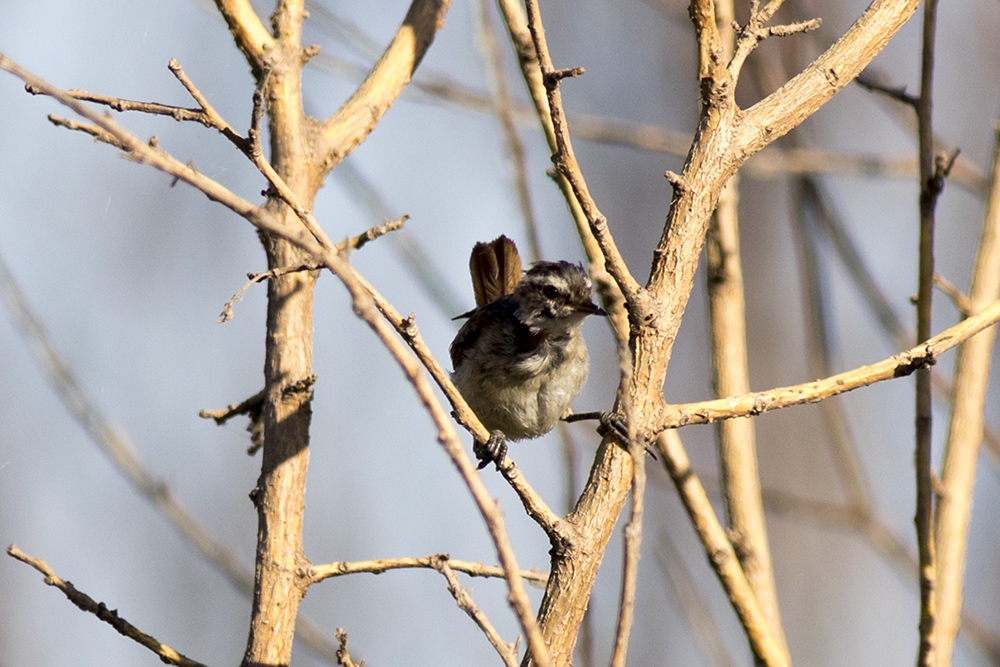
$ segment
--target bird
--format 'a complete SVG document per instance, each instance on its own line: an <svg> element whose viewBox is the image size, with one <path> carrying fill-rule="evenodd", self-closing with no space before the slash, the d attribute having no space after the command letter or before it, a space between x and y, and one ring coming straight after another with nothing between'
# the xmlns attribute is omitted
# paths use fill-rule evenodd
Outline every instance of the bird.
<svg viewBox="0 0 1000 667"><path fill-rule="evenodd" d="M503 235L491 242L475 244L469 263L478 307L455 318L467 318L453 340L449 350L453 367L452 380L470 407L491 434L488 443L475 442L474 450L481 469L493 461L499 470L506 456L507 441L536 438L552 430L558 421L571 413L570 404L583 386L589 372L589 356L580 326L589 315L606 316L606 312L592 301L592 283L581 265L565 261L539 261L522 274L520 257L512 240Z"/></svg>

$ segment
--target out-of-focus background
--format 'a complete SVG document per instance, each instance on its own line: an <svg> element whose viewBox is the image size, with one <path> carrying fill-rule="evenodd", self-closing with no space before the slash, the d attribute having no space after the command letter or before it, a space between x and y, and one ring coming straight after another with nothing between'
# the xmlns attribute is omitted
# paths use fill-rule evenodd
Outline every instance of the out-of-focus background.
<svg viewBox="0 0 1000 667"><path fill-rule="evenodd" d="M0 253L83 389L161 481L248 569L252 567L257 517L247 496L259 472L240 419L220 428L197 413L240 401L262 388L264 288L251 288L228 324L216 324L224 303L265 260L251 225L162 173L124 161L115 149L50 124L45 115L67 113L50 99L27 95L17 78L0 74ZM65 409L5 310L0 324L0 543L16 545L163 642L208 665L235 664L243 656L250 601L212 567L126 482ZM466 261L472 244L506 233L528 249L499 122L487 106L462 101L470 91L488 102L491 89L479 3L455 3L433 46L410 88L361 147L333 172L316 203L316 216L335 240L408 212L406 229L357 251L351 262L403 312L414 312L423 335L442 361L458 325L449 318L473 306ZM395 363L352 312L341 284L324 274L316 300L314 426L306 521L306 554L314 563L435 554L492 563L496 560L479 516ZM773 412L755 420L779 596L793 660L802 665L909 665L915 657L918 601L914 572L850 526L843 510L850 497L819 406ZM681 2L554 0L542 6L556 67L584 66L587 74L562 85L583 171L633 272L644 281L672 194L662 172L681 169L684 151L645 150L594 131L648 126L690 137L697 115L694 39ZM175 57L222 115L238 129L248 125L253 81L223 22L205 0L81 3L0 1L0 51L57 86L188 107L193 103L165 66ZM901 349L883 330L824 232L796 223L792 153L771 152L748 163L739 186L752 383L756 390L813 379L803 247L815 248L832 366L836 372L884 358ZM870 165L913 163L914 134L889 102L852 84L776 148L821 150L816 178L893 310L912 329L910 295L916 291L917 185L913 175L880 172ZM965 290L982 217L981 174L988 164L1000 99L1000 3L963 0L941 6L934 120L943 143L960 148L965 183L950 182L939 204L937 270ZM709 570L666 473L650 460L641 585L630 656L634 665L751 664L739 627ZM354 658L372 665L493 665L497 658L432 570L410 570L332 579L311 588L301 611L328 635L345 627ZM0 567L0 665L155 665L157 658L70 604L28 567L2 556ZM905 378L836 398L880 528L913 552L913 382ZM314 0L305 38L323 48L305 75L307 113L326 117L345 99L403 19L408 2L344 3ZM997 457L981 456L967 570L966 609L978 631L960 637L957 666L996 664L1000 632L1000 492ZM253 201L265 182L224 138L200 126L126 113L119 122ZM821 32L766 42L748 64L738 96L746 107L836 38L864 10L865 2L794 2L795 18L823 17ZM589 426L573 425L568 452L557 434L511 447L511 455L537 490L560 512L585 477L598 438ZM578 239L557 190L547 176L548 151L530 119L520 124L544 257L582 260ZM668 401L710 398L703 277L685 317L665 388ZM610 653L620 578L620 536L615 536L590 603L590 649L600 665ZM617 381L614 345L604 322L584 326L593 359L590 381L574 405L582 411L609 408ZM549 544L496 474L484 475L506 513L521 565L546 569ZM874 62L872 75L916 93L919 72L919 15ZM501 581L462 580L508 641L518 634ZM707 488L717 489L712 427L694 427L680 433ZM688 577L717 627L724 655L707 649L682 609ZM500 34L508 85L518 100L526 100L505 35ZM937 296L936 332L960 318L944 296ZM996 371L986 415L1000 429ZM935 449L939 453L948 411L935 411ZM834 167L852 155L873 158L866 169ZM299 643L294 665L323 664ZM937 365L949 376L954 352Z"/></svg>

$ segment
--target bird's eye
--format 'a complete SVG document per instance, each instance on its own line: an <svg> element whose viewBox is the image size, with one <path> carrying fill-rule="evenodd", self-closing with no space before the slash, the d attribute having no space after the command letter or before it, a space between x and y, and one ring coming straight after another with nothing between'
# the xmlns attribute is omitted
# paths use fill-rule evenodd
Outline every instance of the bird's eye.
<svg viewBox="0 0 1000 667"><path fill-rule="evenodd" d="M556 286L552 285L546 285L542 288L542 292L545 297L549 299L556 299L560 295L560 291Z"/></svg>

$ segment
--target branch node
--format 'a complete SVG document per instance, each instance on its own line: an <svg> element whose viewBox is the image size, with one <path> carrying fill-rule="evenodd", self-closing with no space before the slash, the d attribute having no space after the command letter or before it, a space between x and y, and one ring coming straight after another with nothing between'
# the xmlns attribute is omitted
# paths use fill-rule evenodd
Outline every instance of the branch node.
<svg viewBox="0 0 1000 667"><path fill-rule="evenodd" d="M557 86L563 78L572 78L577 77L585 73L585 68L581 67L574 67L565 69L551 70L544 73L546 87L552 88Z"/></svg>
<svg viewBox="0 0 1000 667"><path fill-rule="evenodd" d="M672 187L675 195L680 196L686 194L690 189L686 179L682 176L670 170L666 170L664 175Z"/></svg>
<svg viewBox="0 0 1000 667"><path fill-rule="evenodd" d="M365 663L363 660L359 665L353 661L348 651L348 633L342 628L336 628L336 635L339 646L336 653L338 664L344 667L364 667Z"/></svg>
<svg viewBox="0 0 1000 667"><path fill-rule="evenodd" d="M320 53L320 46L316 43L302 49L301 58L302 65L307 64L310 60Z"/></svg>
<svg viewBox="0 0 1000 667"><path fill-rule="evenodd" d="M919 101L918 97L908 93L905 85L901 86L893 87L869 78L861 74L855 78L856 83L866 90L887 96L892 99L916 109Z"/></svg>
<svg viewBox="0 0 1000 667"><path fill-rule="evenodd" d="M416 317L415 313L411 313L402 320L400 329L403 336L409 341L415 340L419 334L417 326L415 321Z"/></svg>

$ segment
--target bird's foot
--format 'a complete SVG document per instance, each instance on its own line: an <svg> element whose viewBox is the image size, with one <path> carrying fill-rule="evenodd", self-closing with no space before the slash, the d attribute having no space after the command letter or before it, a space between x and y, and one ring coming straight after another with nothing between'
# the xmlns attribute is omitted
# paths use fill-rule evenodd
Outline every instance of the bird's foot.
<svg viewBox="0 0 1000 667"><path fill-rule="evenodd" d="M564 420L568 422L595 419L599 422L597 431L602 437L609 434L627 449L630 440L629 436L628 423L625 416L620 413L612 411L599 411L601 412L577 413L566 416ZM644 445L646 451L653 459L657 460L656 454L648 445Z"/></svg>
<svg viewBox="0 0 1000 667"><path fill-rule="evenodd" d="M506 457L507 449L506 437L502 431L496 429L490 433L490 437L486 443L474 442L473 451L479 461L478 469L482 469L492 462L494 463L499 471Z"/></svg>

